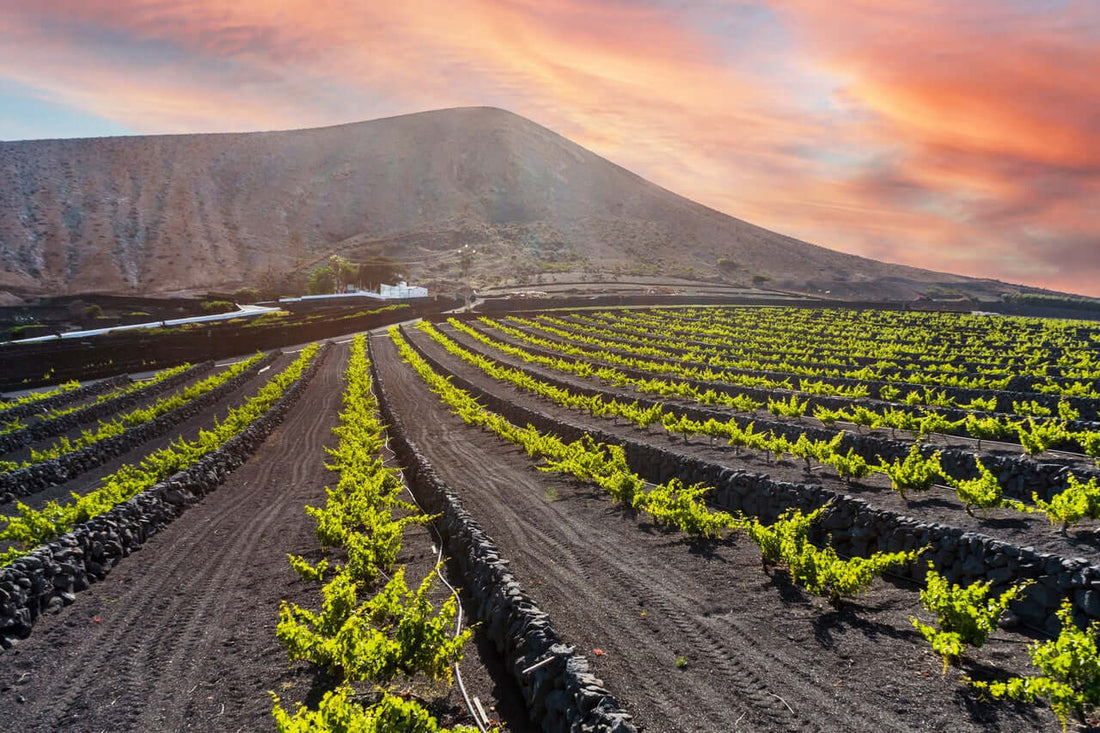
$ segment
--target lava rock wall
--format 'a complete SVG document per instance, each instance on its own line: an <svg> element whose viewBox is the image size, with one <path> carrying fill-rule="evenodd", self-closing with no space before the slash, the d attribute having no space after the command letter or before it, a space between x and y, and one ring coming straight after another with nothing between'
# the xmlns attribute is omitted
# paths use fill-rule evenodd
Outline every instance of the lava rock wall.
<svg viewBox="0 0 1100 733"><path fill-rule="evenodd" d="M41 613L56 611L75 600L76 593L103 579L118 562L140 548L148 539L221 484L233 470L244 464L282 421L320 367L328 353L327 344L299 379L287 388L281 398L242 432L183 471L177 473L111 510L75 527L72 531L18 559L0 570L0 647L9 648L19 639L28 637Z"/></svg>

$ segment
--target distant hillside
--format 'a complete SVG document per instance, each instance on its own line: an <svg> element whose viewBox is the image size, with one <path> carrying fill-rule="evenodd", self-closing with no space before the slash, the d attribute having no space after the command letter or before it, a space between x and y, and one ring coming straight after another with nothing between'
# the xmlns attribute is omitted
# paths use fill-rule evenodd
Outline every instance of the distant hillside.
<svg viewBox="0 0 1100 733"><path fill-rule="evenodd" d="M487 286L557 271L683 276L773 287L907 300L929 290L994 296L1005 288L1002 284L919 270L838 253L748 224L669 192L522 117L494 108L459 108L326 128L281 132L130 137L0 143L0 288L23 293L63 294L89 291L148 294L229 289L303 274L334 251L359 260L385 255L403 262L409 280L451 287L460 280L461 261L454 251L466 243L477 249L472 271L475 284Z"/></svg>

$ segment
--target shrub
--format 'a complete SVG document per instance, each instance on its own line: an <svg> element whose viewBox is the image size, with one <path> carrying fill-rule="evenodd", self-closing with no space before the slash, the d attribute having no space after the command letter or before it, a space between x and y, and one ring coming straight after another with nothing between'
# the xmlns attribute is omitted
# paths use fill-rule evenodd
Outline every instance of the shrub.
<svg viewBox="0 0 1100 733"><path fill-rule="evenodd" d="M936 450L931 457L926 458L921 454L919 444L914 442L904 460L894 459L893 463L888 463L880 457L880 465L879 469L888 475L894 488L902 498L907 500L907 492L922 492L930 490L935 484L937 479L944 478L944 473L940 464L940 452Z"/></svg>
<svg viewBox="0 0 1100 733"><path fill-rule="evenodd" d="M875 553L869 557L855 557L847 560L841 559L831 547L817 548L808 539L808 530L828 507L828 504L805 516L798 510L787 510L773 525L763 525L756 518L742 522L741 526L761 550L763 565L781 565L787 568L793 583L813 593L827 597L832 605L838 605L843 597L853 596L868 586L889 568L910 563L927 548L911 552Z"/></svg>
<svg viewBox="0 0 1100 733"><path fill-rule="evenodd" d="M982 647L1008 605L1017 598L1032 581L1014 585L997 597L989 598L991 582L977 582L965 587L949 583L945 577L934 571L930 562L926 586L920 593L921 604L936 617L936 626L929 626L914 618L910 619L914 626L942 657L945 671L949 663L956 662L963 652L966 645Z"/></svg>
<svg viewBox="0 0 1100 733"><path fill-rule="evenodd" d="M1064 731L1070 715L1080 721L1100 703L1100 655L1097 648L1097 635L1100 631L1100 622L1092 622L1086 630L1078 629L1073 620L1072 601L1065 599L1057 615L1063 624L1058 638L1050 642L1033 644L1029 649L1029 656L1041 674L1033 677L1015 677L1006 681L983 682L968 680L971 686L1000 699L1014 699L1032 703L1045 698L1061 721Z"/></svg>
<svg viewBox="0 0 1100 733"><path fill-rule="evenodd" d="M202 310L207 313L221 313L235 310L235 306L232 302L225 300L208 300L201 303Z"/></svg>
<svg viewBox="0 0 1100 733"><path fill-rule="evenodd" d="M1036 423L1034 419L1029 417L1026 429L1023 424L1017 424L1016 429L1021 445L1027 454L1033 456L1040 455L1050 448L1068 439L1069 435L1064 422L1060 421L1050 421Z"/></svg>
<svg viewBox="0 0 1100 733"><path fill-rule="evenodd" d="M975 461L979 474L977 478L960 480L949 476L945 477L948 484L956 490L960 500L964 502L966 512L974 517L972 508L976 506L984 509L1007 506L1022 511L1029 511L1021 502L1003 498L1003 489L997 477L983 464L979 458L975 456Z"/></svg>
<svg viewBox="0 0 1100 733"><path fill-rule="evenodd" d="M254 287L243 287L234 291L233 294L234 300L238 302L249 303L253 303L261 299L261 295L259 289Z"/></svg>
<svg viewBox="0 0 1100 733"><path fill-rule="evenodd" d="M1045 513L1052 524L1062 522L1060 533L1064 535L1070 526L1086 518L1100 518L1100 488L1095 477L1085 483L1078 480L1074 474L1070 473L1067 482L1067 487L1061 492L1053 496L1049 502L1043 501L1037 493L1033 493L1033 500L1038 508Z"/></svg>
<svg viewBox="0 0 1100 733"><path fill-rule="evenodd" d="M680 480L674 478L646 493L636 493L633 500L634 508L645 511L651 515L658 524L676 528L694 537L709 538L718 538L722 530L736 523L729 514L722 512L711 512L706 506L702 498L705 493L711 489L700 484L685 487Z"/></svg>
<svg viewBox="0 0 1100 733"><path fill-rule="evenodd" d="M464 645L473 632L469 628L451 639L450 632L457 609L455 598L450 596L436 613L428 597L434 575L429 574L414 592L404 582L404 567L400 567L379 594L361 604L358 600L357 583L350 573L342 569L323 589L324 598L321 613L315 613L292 604L282 603L276 635L287 647L290 660L306 660L326 668L340 680L372 680L383 685L399 674L413 675L421 672L430 678L451 680L451 666L462 658Z"/></svg>
<svg viewBox="0 0 1100 733"><path fill-rule="evenodd" d="M968 435L977 440L977 450L981 452L981 440L998 440L1009 436L1013 431L1011 427L994 417L979 417L970 413L965 419L964 425Z"/></svg>
<svg viewBox="0 0 1100 733"><path fill-rule="evenodd" d="M846 454L835 453L832 455L821 458L822 462L834 468L845 483L850 485L855 480L871 474L872 468L863 457L850 448Z"/></svg>
<svg viewBox="0 0 1100 733"><path fill-rule="evenodd" d="M363 707L353 701L354 689L342 686L323 695L316 712L301 704L293 716L282 708L278 696L272 693L274 706L272 712L278 733L310 733L324 731L364 731L418 733L477 733L477 728L462 726L449 729L439 727L437 720L414 700L407 700L388 692L383 693L380 699L372 705Z"/></svg>
<svg viewBox="0 0 1100 733"><path fill-rule="evenodd" d="M1100 467L1100 432L1094 431L1078 433L1076 436L1086 454L1094 459L1098 467Z"/></svg>

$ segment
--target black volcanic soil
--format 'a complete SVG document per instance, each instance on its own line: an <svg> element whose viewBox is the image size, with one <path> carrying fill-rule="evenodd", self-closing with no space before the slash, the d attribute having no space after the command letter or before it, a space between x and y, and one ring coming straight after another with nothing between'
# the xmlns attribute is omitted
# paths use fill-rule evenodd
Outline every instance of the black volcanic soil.
<svg viewBox="0 0 1100 733"><path fill-rule="evenodd" d="M60 613L40 619L30 638L0 655L0 731L65 731L271 730L269 689L275 691L289 710L306 699L317 700L329 683L304 663L290 664L274 633L281 599L317 610L321 602L317 586L301 583L285 561L287 552L317 558L318 544L303 506L323 504L325 487L334 477L323 465L339 409L348 347L339 345L279 428L248 463L237 470L224 485L165 529ZM470 647L462 670L468 688L493 714L513 718L512 730L525 730L520 712L499 700L516 698L507 684L491 678L476 643ZM427 528L408 532L400 561L408 564L408 584L418 583L437 560ZM455 691L433 700L433 710L451 716L447 723L468 722ZM414 693L438 695L438 686L412 684ZM495 665L493 654L486 652L487 663Z"/></svg>
<svg viewBox="0 0 1100 733"><path fill-rule="evenodd" d="M954 669L941 676L941 664L908 623L910 615L922 615L913 586L879 582L864 596L837 609L790 586L782 574L762 571L757 549L742 537L699 546L613 506L602 493L566 478L537 471L525 453L455 418L400 360L388 338L376 336L371 342L390 395L420 447L498 545L527 591L647 731L1060 730L1057 720L1043 707L980 704L965 692ZM323 467L339 408L347 346L338 346L281 426L228 481L60 612L39 620L31 637L0 655L0 731L231 730L271 729L269 689L278 693L287 707L318 698L329 682L305 664L289 664L274 634L281 599L317 609L318 588L299 582L285 561L287 552L318 558L317 542L302 506L320 504L334 476ZM514 731L527 730L514 688L500 674L496 656L483 640L469 649L462 671L471 693ZM1026 671L1025 636L998 631L965 670L975 676ZM409 584L424 576L435 562L434 539L425 529L407 533L401 561L408 563ZM430 702L446 723L467 722L456 694L415 680L401 684ZM484 380L485 387L551 414L548 405ZM712 450L700 440L678 449L728 459L729 451ZM584 424L580 413L560 411L558 418ZM479 379L475 371L450 360L463 376ZM799 467L747 465L770 473ZM656 441L667 437L633 431L632 437Z"/></svg>
<svg viewBox="0 0 1100 733"><path fill-rule="evenodd" d="M258 392L269 379L294 361L293 355L284 354L277 357L266 370L245 381L239 388L208 406L192 417L174 426L166 434L145 442L101 465L81 473L64 483L24 497L17 497L17 501L39 510L47 501L68 499L72 492L82 494L96 488L102 478L113 473L126 464L140 462L143 458L181 438L191 440L197 438L200 430L210 428L215 417L224 417L228 411L241 405ZM0 503L0 514L15 515L17 511L15 502Z"/></svg>
<svg viewBox="0 0 1100 733"><path fill-rule="evenodd" d="M737 537L705 547L689 544L682 535L660 530L611 505L604 494L559 476L538 472L524 452L483 431L463 425L401 361L387 338L372 341L386 387L416 442L498 545L522 584L563 635L592 661L596 673L648 731L814 730L1059 730L1059 724L1047 709L980 704L965 693L954 670L941 676L941 664L911 627L908 616L921 613L915 590L882 582L860 599L837 610L791 587L781 574L761 571L758 551L749 541ZM1020 672L1027 666L1023 638L999 632L978 655L981 665ZM974 676L987 673L983 668L969 667Z"/></svg>
<svg viewBox="0 0 1100 733"><path fill-rule="evenodd" d="M118 409L98 420L91 420L76 426L64 433L43 439L4 454L0 458L10 461L24 461L31 459L31 448L41 451L50 448L63 437L73 440L81 437L83 431L96 431L101 423L111 420L140 408L146 408L154 404L160 399L170 397L199 382L217 374L240 359L228 359L217 363L215 369L191 378L179 384L166 392L144 397L122 409ZM271 367L276 369L290 362L277 358ZM38 419L36 415L24 420L29 424ZM263 377L270 377L272 373L270 368L264 372ZM87 399L82 407L92 403L93 399ZM252 383L251 379L246 382L245 387L250 387Z"/></svg>
<svg viewBox="0 0 1100 733"><path fill-rule="evenodd" d="M712 447L704 436L691 438L687 442L666 432L658 425L646 430L566 408L489 377L480 370L449 354L431 338L417 330L408 329L408 336L447 367L489 393L572 424L659 446L669 450L733 468L766 474L777 480L821 485L840 494L850 494L882 509L987 535L1006 542L1068 557L1083 557L1093 564L1100 564L1100 522L1085 520L1062 537L1042 514L1027 514L1011 509L975 510L975 517L966 513L963 504L951 488L940 486L922 495L912 495L907 502L892 490L888 477L877 472L852 484L845 484L832 469L816 466L808 475L801 462L789 458L776 464L744 450L740 453L720 442ZM640 396L629 389L610 387L595 380L587 380L525 363L494 350L444 324L439 329L463 347L494 359L500 363L571 384L604 390L628 401ZM1020 446L983 440L983 454L1020 455ZM955 436L937 436L935 442L973 450L975 441ZM668 397L664 402L670 407L697 404ZM821 426L816 420L807 417L805 423ZM762 416L773 421L771 414Z"/></svg>

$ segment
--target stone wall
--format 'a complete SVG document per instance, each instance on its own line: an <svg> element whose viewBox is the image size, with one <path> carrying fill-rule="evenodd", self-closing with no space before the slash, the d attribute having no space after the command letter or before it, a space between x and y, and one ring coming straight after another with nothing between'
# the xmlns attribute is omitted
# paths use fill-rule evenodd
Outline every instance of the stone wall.
<svg viewBox="0 0 1100 733"><path fill-rule="evenodd" d="M129 428L119 435L94 443L84 448L7 473L0 474L0 503L12 502L17 497L31 495L52 486L61 484L116 457L124 454L147 441L165 434L174 426L191 418L237 390L246 382L256 376L257 372L276 358L276 352L267 355L249 369L210 391L146 423Z"/></svg>
<svg viewBox="0 0 1100 733"><path fill-rule="evenodd" d="M41 613L53 612L74 601L76 593L103 579L118 562L143 546L145 541L215 489L253 454L281 422L322 364L328 352L327 344L299 379L288 387L281 398L242 432L186 469L169 477L124 503L76 527L70 532L40 547L0 569L0 646L8 650L17 640L28 637Z"/></svg>
<svg viewBox="0 0 1100 733"><path fill-rule="evenodd" d="M462 574L464 584L475 603L474 615L496 647L522 691L531 718L547 733L560 731L628 733L635 730L630 717L590 671L588 661L563 642L554 629L548 616L526 595L493 541L462 506L457 494L441 480L407 433L400 417L393 412L372 360L372 375L391 447L404 468L407 481L426 511L442 515L435 522L445 540L447 552Z"/></svg>

